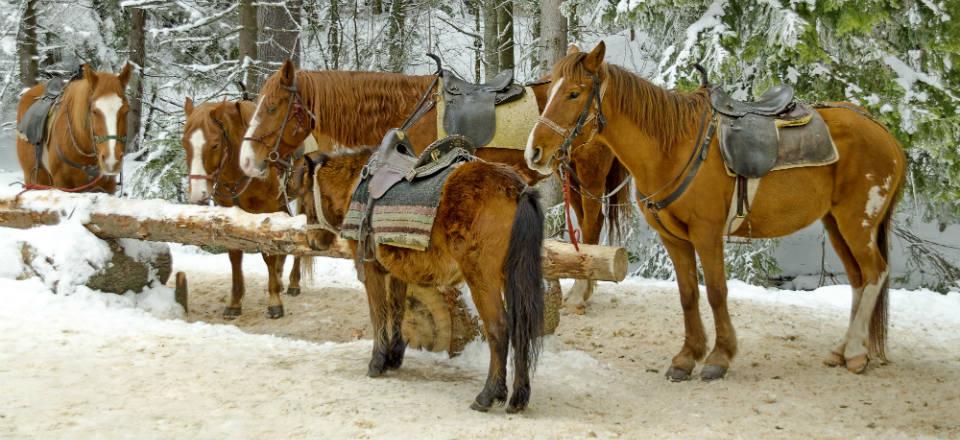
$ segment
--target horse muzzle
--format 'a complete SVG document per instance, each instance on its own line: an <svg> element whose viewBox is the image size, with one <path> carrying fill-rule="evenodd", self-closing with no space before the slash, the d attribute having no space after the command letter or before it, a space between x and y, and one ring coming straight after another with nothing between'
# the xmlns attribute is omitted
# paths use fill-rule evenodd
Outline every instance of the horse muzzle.
<svg viewBox="0 0 960 440"><path fill-rule="evenodd" d="M529 168L545 176L552 174L553 170L552 164L554 159L552 155L544 162L544 157L543 148L540 146L536 146L525 151L525 157L527 165Z"/></svg>

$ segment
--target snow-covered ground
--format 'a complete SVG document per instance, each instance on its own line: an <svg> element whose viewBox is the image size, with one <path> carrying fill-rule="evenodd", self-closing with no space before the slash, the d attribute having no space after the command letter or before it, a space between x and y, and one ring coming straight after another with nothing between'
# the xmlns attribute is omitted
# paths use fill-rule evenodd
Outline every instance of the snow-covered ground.
<svg viewBox="0 0 960 440"><path fill-rule="evenodd" d="M364 377L370 346L365 300L350 261L319 258L317 276L300 297L283 297L289 314L281 320L265 320L265 269L259 256L248 255L244 263L247 287L243 316L232 325L214 324L229 290L229 265L226 256L206 254L192 247L173 246L175 269L187 272L191 283L191 314L173 319L157 302L175 307L169 288L157 287L149 308L135 295L117 296L77 288L73 293L56 295L42 278L12 279L8 269L0 281L0 438L74 438L191 437L453 438L513 436L524 438L648 437L681 436L735 437L784 436L846 437L863 435L957 437L960 425L955 413L960 397L960 295L898 290L892 292L891 364L873 367L863 377L821 366L819 360L843 335L850 295L843 285L805 292L768 290L731 281L731 310L742 348L728 377L721 382L668 383L662 376L682 338L682 321L674 283L637 279L600 285L586 316L564 315L557 335L549 338L534 380L531 407L522 415L478 414L467 408L485 378L487 347L476 341L457 359L411 349L402 369L378 380ZM34 232L68 242L83 234L69 223ZM0 237L0 254L19 239L8 229ZM710 329L708 305L700 304Z"/></svg>

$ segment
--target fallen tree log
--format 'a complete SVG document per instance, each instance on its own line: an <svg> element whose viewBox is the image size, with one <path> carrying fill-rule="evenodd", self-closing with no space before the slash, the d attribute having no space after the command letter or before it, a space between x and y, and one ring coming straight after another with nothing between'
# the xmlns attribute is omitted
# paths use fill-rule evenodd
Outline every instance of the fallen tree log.
<svg viewBox="0 0 960 440"><path fill-rule="evenodd" d="M38 224L56 224L63 218L79 218L91 232L102 238L126 238L197 245L212 245L249 252L263 252L271 254L314 255L344 258L352 257L345 242L338 239L330 249L319 251L309 246L305 216L290 216L284 213L252 214L236 208L229 208L174 204L160 200L119 199L105 194L74 194L57 191L34 191L15 196L0 196L0 227L28 228ZM547 239L544 245L544 277L549 278L569 278L620 281L626 277L627 257L624 249L604 246L580 245L579 253L570 244Z"/></svg>

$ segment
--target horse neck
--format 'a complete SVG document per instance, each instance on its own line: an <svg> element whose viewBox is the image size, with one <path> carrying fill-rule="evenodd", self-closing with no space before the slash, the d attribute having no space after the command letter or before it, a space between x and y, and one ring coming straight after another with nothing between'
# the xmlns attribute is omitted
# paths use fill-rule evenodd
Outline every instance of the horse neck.
<svg viewBox="0 0 960 440"><path fill-rule="evenodd" d="M302 72L297 75L298 86L304 105L317 116L315 133L329 138L341 145L352 147L379 144L386 130L399 127L410 113L432 80L432 76L423 76L362 72L337 72L319 71L315 72Z"/></svg>
<svg viewBox="0 0 960 440"><path fill-rule="evenodd" d="M659 138L651 134L652 130L640 126L636 121L605 103L603 109L607 119L607 124L604 130L596 136L597 140L609 146L615 155L633 176L638 191L647 195L657 191L681 173L696 146L694 145L697 128L693 126L692 130L687 130L688 134L676 136L672 145L664 146ZM699 114L685 122L694 125L699 123ZM672 186L665 189L671 190Z"/></svg>

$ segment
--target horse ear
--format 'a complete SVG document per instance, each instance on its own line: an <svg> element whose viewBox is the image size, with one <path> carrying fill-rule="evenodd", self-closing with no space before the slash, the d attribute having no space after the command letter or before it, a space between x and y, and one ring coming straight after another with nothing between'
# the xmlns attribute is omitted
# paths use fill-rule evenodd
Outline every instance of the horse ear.
<svg viewBox="0 0 960 440"><path fill-rule="evenodd" d="M132 64L127 62L119 74L118 78L124 88L126 88L131 76L133 68Z"/></svg>
<svg viewBox="0 0 960 440"><path fill-rule="evenodd" d="M83 78L90 84L90 88L93 89L96 87L97 81L97 76L95 71L87 63L82 65Z"/></svg>
<svg viewBox="0 0 960 440"><path fill-rule="evenodd" d="M284 63L281 69L281 76L283 84L289 86L293 84L296 72L296 68L291 60L287 59Z"/></svg>
<svg viewBox="0 0 960 440"><path fill-rule="evenodd" d="M605 43L602 41L585 57L583 63L585 68L590 72L594 73L598 71L604 60L605 52Z"/></svg>
<svg viewBox="0 0 960 440"><path fill-rule="evenodd" d="M570 55L581 52L580 48L575 44L570 44L567 50L566 55Z"/></svg>
<svg viewBox="0 0 960 440"><path fill-rule="evenodd" d="M185 99L184 106L184 110L187 117L189 117L192 113L194 109L194 105L193 101L190 97L186 97Z"/></svg>

